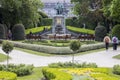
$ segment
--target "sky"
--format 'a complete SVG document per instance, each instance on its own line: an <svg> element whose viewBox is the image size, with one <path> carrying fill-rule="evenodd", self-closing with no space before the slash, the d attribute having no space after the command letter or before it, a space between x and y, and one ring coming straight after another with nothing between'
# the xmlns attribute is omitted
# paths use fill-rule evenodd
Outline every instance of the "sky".
<svg viewBox="0 0 120 80"><path fill-rule="evenodd" d="M67 2L70 2L70 0L40 0L43 2L51 2L49 3L54 2L65 2L63 1Z"/></svg>

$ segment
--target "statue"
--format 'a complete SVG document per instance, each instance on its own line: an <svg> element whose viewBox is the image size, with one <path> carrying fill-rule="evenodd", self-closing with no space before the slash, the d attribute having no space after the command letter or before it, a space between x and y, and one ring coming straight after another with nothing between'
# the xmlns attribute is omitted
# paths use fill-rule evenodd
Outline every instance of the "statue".
<svg viewBox="0 0 120 80"><path fill-rule="evenodd" d="M58 2L56 6L55 7L55 8L57 12L56 14L59 15L63 14L63 5Z"/></svg>

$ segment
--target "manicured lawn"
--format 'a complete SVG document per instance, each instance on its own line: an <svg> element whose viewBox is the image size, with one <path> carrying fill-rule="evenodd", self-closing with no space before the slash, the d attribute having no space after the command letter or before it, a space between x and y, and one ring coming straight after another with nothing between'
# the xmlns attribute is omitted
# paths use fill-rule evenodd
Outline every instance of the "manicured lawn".
<svg viewBox="0 0 120 80"><path fill-rule="evenodd" d="M0 62L2 62L6 60L7 58L7 56L3 54L0 53Z"/></svg>
<svg viewBox="0 0 120 80"><path fill-rule="evenodd" d="M41 80L42 76L43 78L42 71L40 70L43 70L39 67L33 69L33 73L31 75L19 77L18 76L17 80Z"/></svg>
<svg viewBox="0 0 120 80"><path fill-rule="evenodd" d="M33 34L34 33L40 32L44 30L44 27L46 27L48 30L52 27L48 26L47 26L43 26L39 27L28 29L25 30L25 34L29 34L30 30Z"/></svg>
<svg viewBox="0 0 120 80"><path fill-rule="evenodd" d="M85 28L80 28L69 26L67 26L67 29L74 32L81 33L90 34L94 34L95 33L94 30L84 29Z"/></svg>
<svg viewBox="0 0 120 80"><path fill-rule="evenodd" d="M120 59L120 54L115 56L112 58Z"/></svg>

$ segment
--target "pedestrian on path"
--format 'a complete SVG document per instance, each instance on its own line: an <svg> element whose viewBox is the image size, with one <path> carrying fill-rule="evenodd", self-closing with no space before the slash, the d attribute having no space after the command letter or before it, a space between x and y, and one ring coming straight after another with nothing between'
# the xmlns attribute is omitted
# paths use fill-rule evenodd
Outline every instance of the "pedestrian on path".
<svg viewBox="0 0 120 80"><path fill-rule="evenodd" d="M106 50L108 50L109 46L109 44L111 41L110 37L109 36L105 36L103 40L104 41Z"/></svg>
<svg viewBox="0 0 120 80"><path fill-rule="evenodd" d="M117 50L117 46L119 42L118 43L118 38L115 36L113 36L112 40L113 46L113 50Z"/></svg>

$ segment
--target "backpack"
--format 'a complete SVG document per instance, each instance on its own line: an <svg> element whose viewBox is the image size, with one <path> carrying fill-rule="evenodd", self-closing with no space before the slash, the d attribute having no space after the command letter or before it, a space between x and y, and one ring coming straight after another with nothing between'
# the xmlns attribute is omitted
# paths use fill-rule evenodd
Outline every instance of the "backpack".
<svg viewBox="0 0 120 80"><path fill-rule="evenodd" d="M117 41L116 37L115 39L114 37L113 42L116 43Z"/></svg>

